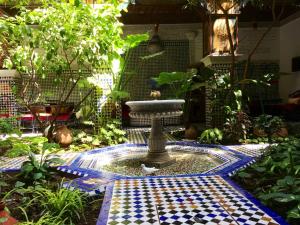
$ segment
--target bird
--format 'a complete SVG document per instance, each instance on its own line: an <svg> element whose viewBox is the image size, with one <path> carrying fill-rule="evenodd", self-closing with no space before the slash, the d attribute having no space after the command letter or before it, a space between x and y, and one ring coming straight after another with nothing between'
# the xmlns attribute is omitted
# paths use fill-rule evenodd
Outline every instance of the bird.
<svg viewBox="0 0 300 225"><path fill-rule="evenodd" d="M161 95L160 91L156 90L151 90L150 96L155 99L157 99L161 97Z"/></svg>
<svg viewBox="0 0 300 225"><path fill-rule="evenodd" d="M147 167L143 164L141 164L142 169L143 173L147 175L151 175L158 171L160 170L154 167Z"/></svg>

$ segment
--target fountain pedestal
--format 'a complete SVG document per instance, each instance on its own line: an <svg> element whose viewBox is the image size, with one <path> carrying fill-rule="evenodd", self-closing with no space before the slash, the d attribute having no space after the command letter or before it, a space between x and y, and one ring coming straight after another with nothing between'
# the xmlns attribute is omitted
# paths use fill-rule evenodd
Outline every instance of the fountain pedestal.
<svg viewBox="0 0 300 225"><path fill-rule="evenodd" d="M170 157L167 150L165 149L166 141L163 131L161 118L152 118L151 121L151 132L148 141L149 150L145 159L143 160L145 164L149 166L162 167L167 166L177 161L176 160L176 159Z"/></svg>
<svg viewBox="0 0 300 225"><path fill-rule="evenodd" d="M166 143L166 139L163 132L162 122L161 119L168 117L180 116L182 113L181 107L185 100L154 100L152 101L138 101L126 102L126 104L132 109L129 115L133 118L151 118L151 133L148 142L149 150L147 154L146 158L142 159L143 163L148 166L161 167L167 166L177 161L175 159L170 157L167 150L165 149Z"/></svg>

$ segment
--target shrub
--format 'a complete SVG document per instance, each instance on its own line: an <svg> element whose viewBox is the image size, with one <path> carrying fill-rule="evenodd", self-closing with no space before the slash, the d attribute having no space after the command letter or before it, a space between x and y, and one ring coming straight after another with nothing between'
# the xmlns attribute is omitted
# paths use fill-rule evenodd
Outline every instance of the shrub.
<svg viewBox="0 0 300 225"><path fill-rule="evenodd" d="M199 138L199 141L203 143L212 144L218 144L221 140L222 142L223 136L223 132L217 128L213 128L215 129L208 129L202 132Z"/></svg>
<svg viewBox="0 0 300 225"><path fill-rule="evenodd" d="M113 145L125 142L127 140L126 136L125 138L126 132L120 129L121 122L118 120L113 120L109 122L108 122L105 126L100 128L99 131L98 137L100 142L103 144L108 145Z"/></svg>
<svg viewBox="0 0 300 225"><path fill-rule="evenodd" d="M250 120L248 115L245 112L241 111L232 111L229 106L228 108L227 106L226 115L227 115L226 120L224 124L224 133L227 139L231 142L240 142L241 140L245 140L247 137L248 132L252 124Z"/></svg>
<svg viewBox="0 0 300 225"><path fill-rule="evenodd" d="M44 143L43 150L43 151L39 159L31 152L29 153L28 157L28 161L23 162L22 166L21 167L21 171L20 176L24 182L28 185L34 185L43 182L47 181L53 174L50 167L53 164L60 164L64 161L47 153L47 149L51 149L51 144L47 143Z"/></svg>
<svg viewBox="0 0 300 225"><path fill-rule="evenodd" d="M39 202L44 211L49 213L53 217L57 217L64 221L68 221L68 224L72 224L76 220L80 220L84 213L85 204L86 202L85 195L78 190L71 190L64 188L60 186L56 191L52 191L48 189L44 188L39 188L36 193L39 199Z"/></svg>
<svg viewBox="0 0 300 225"><path fill-rule="evenodd" d="M18 138L10 137L4 141L0 141L0 149L2 145L5 145L10 148L6 149L5 156L8 157L12 158L27 155L31 152L38 154L40 154L43 150L43 145L47 143L48 149L48 151L55 151L59 149L61 147L57 144L53 143L48 143L47 142L47 138L43 137L34 137ZM51 149L50 147L51 144Z"/></svg>
<svg viewBox="0 0 300 225"><path fill-rule="evenodd" d="M264 131L268 136L270 136L274 133L278 131L284 126L284 122L283 121L280 117L276 116L269 115L265 114L263 114L254 119L254 128L260 130Z"/></svg>
<svg viewBox="0 0 300 225"><path fill-rule="evenodd" d="M0 134L4 134L4 135L16 133L16 134L20 134L20 130L17 128L16 127L17 120L14 118L0 118Z"/></svg>
<svg viewBox="0 0 300 225"><path fill-rule="evenodd" d="M61 183L57 188L53 189L46 186L41 186L17 187L8 193L3 199L13 198L14 196L18 196L18 207L16 212L21 213L25 217L23 220L27 221L20 224L27 225L57 225L74 224L74 222L78 221L82 218L85 219L83 215L86 203L86 195L78 190L70 190L62 187Z"/></svg>
<svg viewBox="0 0 300 225"><path fill-rule="evenodd" d="M266 204L287 218L293 224L300 224L300 191L299 187L300 183L300 139L290 138L285 141L277 145L273 145L268 149L269 153L260 161L245 169L237 173L235 177L243 186L252 192L261 200Z"/></svg>

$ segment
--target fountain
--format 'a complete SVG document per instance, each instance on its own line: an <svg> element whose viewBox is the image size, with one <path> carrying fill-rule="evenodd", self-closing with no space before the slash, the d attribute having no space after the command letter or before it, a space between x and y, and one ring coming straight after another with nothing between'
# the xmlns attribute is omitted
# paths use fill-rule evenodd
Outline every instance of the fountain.
<svg viewBox="0 0 300 225"><path fill-rule="evenodd" d="M183 112L181 108L185 101L180 99L181 100L160 100L138 101L129 101L125 103L130 107L131 111L129 115L133 118L147 119L151 119L151 131L150 136L148 140L148 145L149 149L146 157L143 161L147 166L164 167L170 165L176 161L176 158L171 158L168 152L165 148L166 140L163 132L162 119L163 118L178 116L182 115Z"/></svg>

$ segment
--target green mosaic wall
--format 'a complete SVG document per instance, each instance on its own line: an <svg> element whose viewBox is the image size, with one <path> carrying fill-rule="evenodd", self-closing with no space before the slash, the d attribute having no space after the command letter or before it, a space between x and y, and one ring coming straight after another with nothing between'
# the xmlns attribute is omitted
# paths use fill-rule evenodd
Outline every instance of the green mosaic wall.
<svg viewBox="0 0 300 225"><path fill-rule="evenodd" d="M151 99L150 94L154 87L154 83L150 79L158 76L160 72L186 71L189 64L189 42L186 40L179 40L174 41L162 41L164 48L165 52L162 54L149 59L144 60L141 58L149 54L147 48L147 44L142 44L136 48L132 50L130 54L128 66L127 71L134 71L134 74L128 83L125 89L129 92L130 96L130 100L147 100ZM174 98L174 93L170 88L164 87L160 88L161 94L161 99ZM149 125L149 120L141 120L131 119L131 125L137 126L142 125ZM181 123L181 118L177 118L169 118L164 120L165 124L177 124ZM126 76L125 80L129 78Z"/></svg>
<svg viewBox="0 0 300 225"><path fill-rule="evenodd" d="M275 82L272 82L271 86L268 87L264 86L258 86L253 84L247 85L244 91L246 96L249 96L251 101L261 101L265 104L271 103L280 102L279 92L279 88L277 80L278 75L279 71L279 66L278 62L268 62L256 61L251 64L249 68L248 79L258 79L264 75L269 73L275 75ZM206 127L222 127L224 120L224 115L222 110L222 106L215 106L212 110L211 98L212 94L212 90L208 88L206 90ZM214 64L210 66L219 71L225 72L229 70L230 64ZM236 70L240 80L242 79L245 63L239 63L236 66Z"/></svg>

